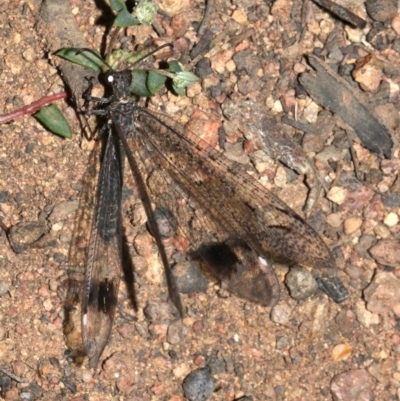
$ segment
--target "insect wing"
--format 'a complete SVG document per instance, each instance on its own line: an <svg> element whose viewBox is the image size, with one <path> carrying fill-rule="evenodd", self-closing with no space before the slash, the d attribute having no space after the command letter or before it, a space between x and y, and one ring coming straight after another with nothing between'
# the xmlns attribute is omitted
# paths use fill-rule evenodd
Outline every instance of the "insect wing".
<svg viewBox="0 0 400 401"><path fill-rule="evenodd" d="M65 340L71 357L79 366L83 361L86 355L82 340L82 302L83 288L85 277L85 268L90 240L90 235L93 224L93 220L96 201L96 189L98 185L99 167L100 163L98 161L101 150L101 141L95 143L95 145L90 154L88 166L82 178L82 187L80 195L79 206L75 219L74 229L69 254L68 279L66 288L67 292L65 299L65 316L63 328Z"/></svg>
<svg viewBox="0 0 400 401"><path fill-rule="evenodd" d="M92 230L84 283L82 307L82 335L84 347L89 358L90 367L95 367L109 339L115 315L122 262L121 221L120 209L121 205L121 172L119 155L117 153L116 139L109 134L99 177L97 203Z"/></svg>
<svg viewBox="0 0 400 401"><path fill-rule="evenodd" d="M270 258L294 262L313 267L333 267L332 255L323 241L307 223L274 195L246 173L242 166L225 158L222 153L210 146L199 137L168 117L141 109L135 122L134 137L134 151L147 177L148 185L156 206L165 208L173 212L179 224L180 233L191 243L188 251L199 255L215 275L227 283L235 293L243 297L267 305L275 304L279 298L279 291L276 277L268 261Z"/></svg>

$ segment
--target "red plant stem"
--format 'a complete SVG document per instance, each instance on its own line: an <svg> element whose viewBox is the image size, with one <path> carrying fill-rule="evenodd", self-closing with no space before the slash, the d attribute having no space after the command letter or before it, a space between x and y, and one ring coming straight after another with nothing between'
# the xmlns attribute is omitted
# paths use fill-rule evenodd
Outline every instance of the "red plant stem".
<svg viewBox="0 0 400 401"><path fill-rule="evenodd" d="M24 115L30 115L34 113L40 109L40 108L49 103L52 103L58 100L64 99L68 96L66 92L62 92L57 94L46 96L24 107L10 113L0 115L0 124L13 120Z"/></svg>

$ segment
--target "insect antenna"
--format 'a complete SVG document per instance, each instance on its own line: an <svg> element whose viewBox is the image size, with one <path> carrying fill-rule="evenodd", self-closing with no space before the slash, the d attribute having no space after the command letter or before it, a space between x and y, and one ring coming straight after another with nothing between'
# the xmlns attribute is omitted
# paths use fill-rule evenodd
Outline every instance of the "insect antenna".
<svg viewBox="0 0 400 401"><path fill-rule="evenodd" d="M158 47L152 51L140 58L131 65L133 66L141 62L147 58L151 56L161 50L167 47L173 48L173 44L171 43L167 43Z"/></svg>

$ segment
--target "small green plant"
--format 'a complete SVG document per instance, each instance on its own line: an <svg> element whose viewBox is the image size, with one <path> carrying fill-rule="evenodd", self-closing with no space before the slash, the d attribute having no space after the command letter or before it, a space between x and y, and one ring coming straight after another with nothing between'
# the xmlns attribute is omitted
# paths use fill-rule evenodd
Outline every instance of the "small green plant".
<svg viewBox="0 0 400 401"><path fill-rule="evenodd" d="M151 97L161 89L164 85L178 95L184 96L186 87L199 79L193 74L183 70L181 65L177 61L173 60L168 63L164 69L152 70L145 71L138 69L132 69L132 77L131 94L142 97ZM101 55L96 50L80 53L78 48L65 48L58 51L56 55L78 65L88 68L97 73L110 67L115 69L122 64L133 65L146 56L142 53L134 53L121 49L117 49L111 52L105 61L102 61ZM151 24L157 11L158 7L154 2L147 0L141 0L136 6L132 14L128 10L124 0L110 0L110 5L116 16L113 25L118 29L141 24ZM66 119L56 105L51 105L41 109L35 116L42 124L52 132L66 138L71 138L71 129Z"/></svg>

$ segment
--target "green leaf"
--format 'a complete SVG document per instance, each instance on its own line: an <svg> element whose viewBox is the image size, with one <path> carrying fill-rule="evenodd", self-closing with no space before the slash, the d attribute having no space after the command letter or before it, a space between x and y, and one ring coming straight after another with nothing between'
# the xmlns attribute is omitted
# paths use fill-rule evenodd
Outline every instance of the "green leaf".
<svg viewBox="0 0 400 401"><path fill-rule="evenodd" d="M180 96L184 96L185 94L185 89L177 87L173 84L172 87L175 93Z"/></svg>
<svg viewBox="0 0 400 401"><path fill-rule="evenodd" d="M99 55L100 59L88 52L84 52L78 55L75 53L81 49L77 48L63 48L56 53L56 55L76 64L89 68L96 72L98 72L104 64L102 63L100 53L94 51Z"/></svg>
<svg viewBox="0 0 400 401"><path fill-rule="evenodd" d="M190 85L191 84L199 80L199 78L195 75L190 72L186 71L182 71L177 73L173 80L173 85L177 87L177 88L181 88L183 89Z"/></svg>
<svg viewBox="0 0 400 401"><path fill-rule="evenodd" d="M185 95L185 88L200 78L189 72L183 71L178 61L173 60L169 62L169 70L177 75L173 78L172 87L176 94L183 96Z"/></svg>
<svg viewBox="0 0 400 401"><path fill-rule="evenodd" d="M60 110L55 104L51 104L51 105L44 107L37 113L33 116L36 118L47 128L52 132L65 138L71 139L72 135L72 131L67 121Z"/></svg>
<svg viewBox="0 0 400 401"><path fill-rule="evenodd" d="M151 1L147 0L141 0L137 5L135 8L133 13L135 17L136 17L140 24L147 25L151 25L153 21L154 17L157 12L158 8L157 4Z"/></svg>
<svg viewBox="0 0 400 401"><path fill-rule="evenodd" d="M168 78L154 71L150 71L148 72L147 81L147 87L151 94L153 95L163 86L167 79Z"/></svg>
<svg viewBox="0 0 400 401"><path fill-rule="evenodd" d="M138 25L139 23L138 19L132 15L125 9L119 12L116 17L113 23L114 26L121 27L128 27L134 25Z"/></svg>
<svg viewBox="0 0 400 401"><path fill-rule="evenodd" d="M110 0L110 5L113 11L118 12L125 9L126 10L127 8L125 2L122 0Z"/></svg>
<svg viewBox="0 0 400 401"><path fill-rule="evenodd" d="M178 61L174 60L173 60L168 63L169 67L169 71L175 73L183 71Z"/></svg>
<svg viewBox="0 0 400 401"><path fill-rule="evenodd" d="M136 69L132 71L132 83L130 89L132 93L138 96L145 97L149 97L153 94L148 90L147 85L147 72L140 70Z"/></svg>

